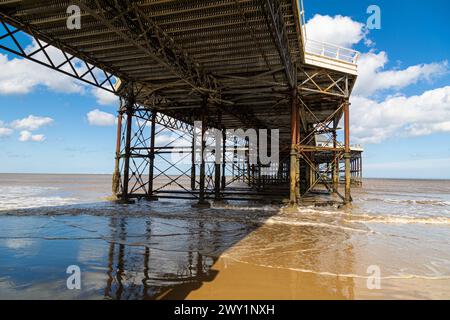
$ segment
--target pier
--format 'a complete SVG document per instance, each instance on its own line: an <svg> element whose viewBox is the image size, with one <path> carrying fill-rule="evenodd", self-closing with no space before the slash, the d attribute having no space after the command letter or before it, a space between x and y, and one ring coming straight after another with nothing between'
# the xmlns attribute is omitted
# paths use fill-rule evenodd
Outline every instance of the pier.
<svg viewBox="0 0 450 320"><path fill-rule="evenodd" d="M121 97L118 113L114 177L112 184L113 193L121 200L170 198L194 200L200 205L207 206L209 200L289 201L292 205L300 204L311 194L328 193L347 205L352 201L351 188L362 181L362 148L350 145L350 96L357 77L358 51L308 39L305 29L304 7L300 0L142 0L138 1L36 0L0 0L0 49L40 64ZM260 150L263 144L272 146L273 130L278 130L278 161L263 163ZM73 13L67 13L70 6L79 8L80 28L69 28L67 22ZM266 130L265 143L248 135L249 130ZM32 39L32 48L23 45L24 34ZM207 135L211 128L223 134ZM244 134L228 134L240 130ZM201 123L200 131L194 124Z"/></svg>

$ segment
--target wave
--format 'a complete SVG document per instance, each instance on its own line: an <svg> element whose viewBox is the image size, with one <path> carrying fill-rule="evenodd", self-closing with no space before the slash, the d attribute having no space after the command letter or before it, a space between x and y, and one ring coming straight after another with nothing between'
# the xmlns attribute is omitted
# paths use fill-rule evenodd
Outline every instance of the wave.
<svg viewBox="0 0 450 320"><path fill-rule="evenodd" d="M340 221L362 223L374 223L397 224L419 224L442 225L450 225L450 216L427 216L395 215L388 215L362 214L339 210L331 211L333 210L321 210L307 207L305 208L298 208L296 214L292 214L286 213L286 217L291 217L292 219L313 217L328 216L334 217Z"/></svg>
<svg viewBox="0 0 450 320"><path fill-rule="evenodd" d="M307 226L314 227L331 228L349 231L362 232L366 233L370 231L371 230L350 227L329 223L324 222L304 221L297 221L289 219L285 219L277 217L272 217L264 221L264 224L271 225L277 224L281 224L295 226Z"/></svg>
<svg viewBox="0 0 450 320"><path fill-rule="evenodd" d="M416 205L426 205L444 207L450 207L450 201L447 201L435 199L416 199L418 200L410 199L403 199L383 198L362 198L361 200L363 201L382 202L394 204Z"/></svg>
<svg viewBox="0 0 450 320"><path fill-rule="evenodd" d="M281 207L267 205L255 206L244 206L240 205L224 204L219 204L212 202L211 205L211 209L222 210L228 210L249 211L279 211Z"/></svg>
<svg viewBox="0 0 450 320"><path fill-rule="evenodd" d="M78 203L80 199L72 198L68 198L55 196L53 197L34 197L18 198L4 199L0 199L0 211L20 209L28 209L44 207L51 207L67 205Z"/></svg>
<svg viewBox="0 0 450 320"><path fill-rule="evenodd" d="M350 278L368 279L373 276L367 275L362 275L351 273L348 274L344 273L337 273L325 271L319 271L303 268L295 268L291 267L275 266L268 264L257 264L239 259L234 257L230 253L226 253L221 255L221 259L229 259L234 261L240 263L262 267L276 269L281 269L299 272L305 273L309 273L321 276L339 277ZM431 276L414 274L399 274L397 275L381 276L379 280L402 280L411 279L434 280L450 280L450 275L435 276Z"/></svg>
<svg viewBox="0 0 450 320"><path fill-rule="evenodd" d="M404 224L420 224L443 225L450 225L450 218L441 216L437 217L424 217L402 216L391 216L393 215L385 216L381 216L359 215L355 215L352 221L355 221L369 223Z"/></svg>

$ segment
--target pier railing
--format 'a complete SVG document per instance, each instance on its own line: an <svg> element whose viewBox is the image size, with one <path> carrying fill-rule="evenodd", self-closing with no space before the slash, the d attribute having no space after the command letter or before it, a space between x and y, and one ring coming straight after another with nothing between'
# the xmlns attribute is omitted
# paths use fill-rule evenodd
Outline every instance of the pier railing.
<svg viewBox="0 0 450 320"><path fill-rule="evenodd" d="M303 0L299 0L299 17L303 43L305 54L306 56L308 54L336 60L351 64L356 65L360 54L358 51L348 48L343 47L333 44L312 39L308 39L307 35L305 13L304 7Z"/></svg>
<svg viewBox="0 0 450 320"><path fill-rule="evenodd" d="M359 52L355 51L355 50L342 47L332 44L324 42L314 40L310 39L306 39L305 52L342 61L354 64L356 64L359 56Z"/></svg>

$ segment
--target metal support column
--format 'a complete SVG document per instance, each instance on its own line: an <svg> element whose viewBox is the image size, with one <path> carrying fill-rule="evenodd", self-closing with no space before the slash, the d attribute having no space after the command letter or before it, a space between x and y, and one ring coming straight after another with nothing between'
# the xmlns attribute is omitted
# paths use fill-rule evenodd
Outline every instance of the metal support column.
<svg viewBox="0 0 450 320"><path fill-rule="evenodd" d="M150 143L149 165L149 179L148 196L148 200L154 200L158 199L153 195L154 184L153 179L154 181L154 173L155 151L155 146L156 124L156 120L157 112L153 110L152 112L151 121Z"/></svg>
<svg viewBox="0 0 450 320"><path fill-rule="evenodd" d="M347 204L351 202L352 200L350 192L351 184L350 160L351 155L350 152L350 126L349 119L350 121L349 114L349 103L347 99L344 103L344 132L345 140L344 138L345 144L345 194L344 203Z"/></svg>
<svg viewBox="0 0 450 320"><path fill-rule="evenodd" d="M118 112L117 125L116 142L115 163L113 178L112 185L112 191L114 196L118 195L120 191L120 169L121 147L121 140L122 130L121 132L122 127L123 111L121 106Z"/></svg>
<svg viewBox="0 0 450 320"><path fill-rule="evenodd" d="M221 163L217 160L221 159L222 155L220 151L221 148L222 150L222 145L221 141L217 141L219 140L216 134L215 136L215 166L215 176L214 185L215 197L214 195L215 200L219 200L221 197ZM218 118L219 124L221 121L221 117L219 113L219 120Z"/></svg>
<svg viewBox="0 0 450 320"><path fill-rule="evenodd" d="M300 173L300 163L301 155L299 154L297 149L296 164L295 170L296 172L296 179L295 177L296 183L296 187L295 189L297 202L300 202L301 198L301 192ZM298 127L297 130L297 144L296 144L299 148L301 140L300 131L300 127ZM300 113L297 108L297 123L300 123Z"/></svg>
<svg viewBox="0 0 450 320"><path fill-rule="evenodd" d="M338 192L339 182L339 160L338 153L339 152L335 151L333 152L332 171L332 182L334 194ZM334 127L332 135L333 135L333 148L336 150L337 146L337 134L336 129L337 131L336 124L335 123Z"/></svg>
<svg viewBox="0 0 450 320"><path fill-rule="evenodd" d="M207 126L206 122L207 106L207 96L203 97L202 110L201 123L202 121L201 136L201 151L200 158L201 156L200 170L199 199L198 206L208 206L209 204L205 199L205 165L206 167L204 151L206 147L205 135Z"/></svg>
<svg viewBox="0 0 450 320"><path fill-rule="evenodd" d="M221 189L224 190L226 185L226 130L224 127L222 130L222 172ZM234 167L234 164L231 166Z"/></svg>
<svg viewBox="0 0 450 320"><path fill-rule="evenodd" d="M362 154L360 154L359 161L359 173L360 183L362 186L363 180L362 182L363 176L363 167L362 158Z"/></svg>
<svg viewBox="0 0 450 320"><path fill-rule="evenodd" d="M251 175L250 157L249 153L250 151L250 146L249 139L247 136L245 139L245 158L244 165L246 169L247 183L249 185L251 185L251 178L250 173Z"/></svg>
<svg viewBox="0 0 450 320"><path fill-rule="evenodd" d="M196 166L195 159L196 153L195 155L196 150L195 148L196 140L196 136L194 133L192 138L191 155L191 190L195 190L196 188Z"/></svg>
<svg viewBox="0 0 450 320"><path fill-rule="evenodd" d="M296 171L298 153L297 146L297 141L298 137L297 130L299 130L298 125L298 107L296 101L297 91L293 88L291 98L291 139L290 162L290 201L291 205L297 204L297 194L296 190L297 186L297 169Z"/></svg>
<svg viewBox="0 0 450 320"><path fill-rule="evenodd" d="M132 125L133 109L135 102L135 98L131 88L131 92L126 96L126 107L125 111L127 118L125 141L125 154L124 165L123 182L122 199L126 200L128 198L129 194L128 190L129 182L130 156L131 158L131 143Z"/></svg>

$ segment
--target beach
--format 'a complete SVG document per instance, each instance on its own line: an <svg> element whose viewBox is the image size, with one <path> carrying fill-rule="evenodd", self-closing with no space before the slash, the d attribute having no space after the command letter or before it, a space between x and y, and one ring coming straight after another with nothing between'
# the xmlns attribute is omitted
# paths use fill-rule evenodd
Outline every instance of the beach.
<svg viewBox="0 0 450 320"><path fill-rule="evenodd" d="M296 208L240 202L218 203L207 209L192 208L192 201L175 200L141 201L134 204L120 204L107 200L111 193L111 175L56 175L0 174L0 298L23 299L325 299L450 299L450 180L420 180L364 179L362 188L352 188L353 204L350 208L302 206ZM67 289L67 266L78 265L81 271L81 290ZM372 270L379 270L379 288L370 287Z"/></svg>

